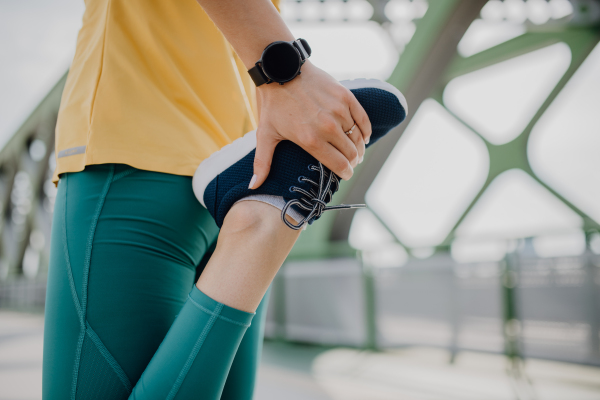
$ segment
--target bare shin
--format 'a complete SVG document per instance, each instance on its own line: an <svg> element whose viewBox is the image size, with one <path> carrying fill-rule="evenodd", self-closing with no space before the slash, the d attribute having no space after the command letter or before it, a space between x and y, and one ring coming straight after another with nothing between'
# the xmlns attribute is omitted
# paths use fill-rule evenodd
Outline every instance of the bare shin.
<svg viewBox="0 0 600 400"><path fill-rule="evenodd" d="M215 251L198 281L197 286L201 291L215 300L242 311L254 312L274 277L292 248L300 233L287 227L281 220L281 212L273 206L255 201L245 201L235 204L228 213L221 229Z"/></svg>

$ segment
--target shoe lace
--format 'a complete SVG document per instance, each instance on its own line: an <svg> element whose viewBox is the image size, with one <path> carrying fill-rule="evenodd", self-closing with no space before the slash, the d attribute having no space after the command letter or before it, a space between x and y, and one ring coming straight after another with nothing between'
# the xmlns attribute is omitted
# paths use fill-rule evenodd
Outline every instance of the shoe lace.
<svg viewBox="0 0 600 400"><path fill-rule="evenodd" d="M332 206L327 206L327 199L331 199L334 193L339 186L339 178L331 171L319 162L317 166L309 164L308 169L312 171L319 171L319 183L303 176L299 177L299 181L307 182L312 186L309 191L299 187L294 186L290 187L289 191L300 193L303 197L288 201L283 208L281 216L284 223L292 229L297 230L301 229L306 222L314 218L318 218L323 212L331 210L362 208L367 206L363 204L352 204L348 205L344 204ZM286 219L287 210L294 205L310 213L295 225ZM331 186L335 185L335 189Z"/></svg>

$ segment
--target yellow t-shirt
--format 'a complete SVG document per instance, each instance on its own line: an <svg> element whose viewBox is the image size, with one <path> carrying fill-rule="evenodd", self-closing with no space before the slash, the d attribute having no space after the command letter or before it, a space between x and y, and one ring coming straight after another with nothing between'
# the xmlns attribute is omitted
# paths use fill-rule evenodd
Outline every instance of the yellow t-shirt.
<svg viewBox="0 0 600 400"><path fill-rule="evenodd" d="M57 166L53 180L57 181L60 173L80 171L90 164L123 163L141 169L180 175L192 175L200 162L212 153L256 127L256 110L253 84L243 64L224 37L195 0L162 1L158 0L87 0L82 27L78 35L76 51L63 93L56 129L56 152Z"/></svg>

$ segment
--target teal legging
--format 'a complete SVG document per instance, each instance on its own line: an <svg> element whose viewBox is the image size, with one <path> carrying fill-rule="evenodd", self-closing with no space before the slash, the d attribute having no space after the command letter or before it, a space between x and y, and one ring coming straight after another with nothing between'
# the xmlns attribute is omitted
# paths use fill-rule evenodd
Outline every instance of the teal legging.
<svg viewBox="0 0 600 400"><path fill-rule="evenodd" d="M208 297L195 287L194 279L206 263L218 234L218 229L209 214L194 197L190 177L139 170L125 165L107 164L86 167L82 172L63 174L59 183L53 221L44 336L43 400L191 399L216 400L243 400L252 398L262 342L267 296L263 299L255 315L231 308Z"/></svg>

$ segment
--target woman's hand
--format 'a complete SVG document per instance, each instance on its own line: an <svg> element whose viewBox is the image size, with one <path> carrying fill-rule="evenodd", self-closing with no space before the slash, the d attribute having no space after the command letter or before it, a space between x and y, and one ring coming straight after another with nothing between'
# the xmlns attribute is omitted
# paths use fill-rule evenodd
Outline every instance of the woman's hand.
<svg viewBox="0 0 600 400"><path fill-rule="evenodd" d="M276 83L260 86L257 90L259 121L257 132L257 146L254 164L254 175L250 185L252 189L259 187L268 176L275 147L281 140L289 140L296 143L344 180L348 180L353 175L353 168L362 160L371 132L371 126L367 114L352 93L328 74L308 62L302 68L302 74L282 86ZM356 124L352 135L344 134Z"/></svg>

